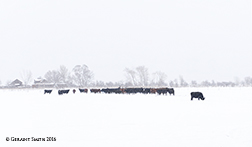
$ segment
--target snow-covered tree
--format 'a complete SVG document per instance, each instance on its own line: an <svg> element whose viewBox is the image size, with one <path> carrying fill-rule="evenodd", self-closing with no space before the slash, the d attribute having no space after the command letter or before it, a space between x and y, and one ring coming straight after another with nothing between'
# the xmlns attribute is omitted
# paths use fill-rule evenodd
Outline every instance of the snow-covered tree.
<svg viewBox="0 0 252 147"><path fill-rule="evenodd" d="M26 71L24 70L21 74L21 78L25 87L26 86L32 81L32 72L30 71Z"/></svg>
<svg viewBox="0 0 252 147"><path fill-rule="evenodd" d="M48 82L55 83L60 83L61 79L60 74L60 72L56 70L52 70L51 72L51 70L47 72L44 77L45 77L45 78Z"/></svg>
<svg viewBox="0 0 252 147"><path fill-rule="evenodd" d="M166 85L165 81L167 77L168 76L164 73L160 71L153 73L152 85L157 86L165 86Z"/></svg>
<svg viewBox="0 0 252 147"><path fill-rule="evenodd" d="M133 69L126 68L124 71L125 71L126 75L126 83L130 84L128 85L137 86L147 86L149 83L149 76L148 69L144 66L138 66L137 68Z"/></svg>
<svg viewBox="0 0 252 147"><path fill-rule="evenodd" d="M197 81L193 80L193 82L192 80L190 86L193 87L197 87L198 86Z"/></svg>
<svg viewBox="0 0 252 147"><path fill-rule="evenodd" d="M180 77L179 75L180 86L183 87L187 87L188 85L188 84L181 75Z"/></svg>
<svg viewBox="0 0 252 147"><path fill-rule="evenodd" d="M136 86L137 85L137 81L136 72L134 70L127 68L124 70L126 74L125 73L127 83L131 83L132 86Z"/></svg>
<svg viewBox="0 0 252 147"><path fill-rule="evenodd" d="M72 77L75 82L78 86L88 86L88 85L91 81L93 78L93 72L90 71L87 65L83 64L85 65L76 65L73 69L73 75Z"/></svg>
<svg viewBox="0 0 252 147"><path fill-rule="evenodd" d="M139 84L141 86L147 86L149 83L149 76L148 69L144 66L139 66L136 68L137 76L138 74Z"/></svg>
<svg viewBox="0 0 252 147"><path fill-rule="evenodd" d="M59 71L60 81L63 83L71 83L70 80L71 80L69 71L68 70L64 65L61 65Z"/></svg>

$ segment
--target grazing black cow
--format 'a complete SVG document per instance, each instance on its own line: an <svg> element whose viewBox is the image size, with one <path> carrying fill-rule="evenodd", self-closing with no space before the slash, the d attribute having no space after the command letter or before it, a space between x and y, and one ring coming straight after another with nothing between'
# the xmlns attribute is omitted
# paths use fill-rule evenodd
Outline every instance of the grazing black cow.
<svg viewBox="0 0 252 147"><path fill-rule="evenodd" d="M156 94L156 92L157 92L155 88L150 88L150 93L152 94Z"/></svg>
<svg viewBox="0 0 252 147"><path fill-rule="evenodd" d="M44 90L44 94L48 93L51 94L52 90Z"/></svg>
<svg viewBox="0 0 252 147"><path fill-rule="evenodd" d="M151 88L144 88L143 92L144 94L148 94L151 93Z"/></svg>
<svg viewBox="0 0 252 147"><path fill-rule="evenodd" d="M158 88L154 90L156 90L156 91L159 95L164 94L168 95L167 94L168 92L171 96L172 93L174 96L174 89L172 88Z"/></svg>
<svg viewBox="0 0 252 147"><path fill-rule="evenodd" d="M167 88L168 93L171 95L171 94L175 95L175 92L173 88Z"/></svg>
<svg viewBox="0 0 252 147"><path fill-rule="evenodd" d="M168 91L167 88L157 88L156 91L159 95L164 94L162 95L166 94L166 96Z"/></svg>
<svg viewBox="0 0 252 147"><path fill-rule="evenodd" d="M199 101L201 98L201 100L205 100L205 98L201 92L191 92L191 100L193 100L193 98L198 98Z"/></svg>
<svg viewBox="0 0 252 147"><path fill-rule="evenodd" d="M96 93L94 94L98 93L101 93L101 90L99 89L90 89L91 94L92 93Z"/></svg>
<svg viewBox="0 0 252 147"><path fill-rule="evenodd" d="M58 90L58 94L61 95L63 95L63 91L62 90Z"/></svg>
<svg viewBox="0 0 252 147"><path fill-rule="evenodd" d="M59 95L68 94L68 92L71 90L67 89L69 90L58 90L58 93Z"/></svg>
<svg viewBox="0 0 252 147"><path fill-rule="evenodd" d="M88 91L88 89L81 89L79 88L80 93L87 93Z"/></svg>
<svg viewBox="0 0 252 147"><path fill-rule="evenodd" d="M119 86L119 88L111 88L101 89L101 92L103 92L107 94L113 93L118 94L124 93L123 92L123 88L122 90Z"/></svg>
<svg viewBox="0 0 252 147"><path fill-rule="evenodd" d="M125 92L128 94L134 94L139 93L143 93L144 89L142 88L125 88L124 91Z"/></svg>

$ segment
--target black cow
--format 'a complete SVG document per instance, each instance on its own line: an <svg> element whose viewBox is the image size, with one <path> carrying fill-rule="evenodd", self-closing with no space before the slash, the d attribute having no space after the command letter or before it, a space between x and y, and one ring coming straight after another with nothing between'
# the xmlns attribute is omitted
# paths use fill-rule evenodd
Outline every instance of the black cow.
<svg viewBox="0 0 252 147"><path fill-rule="evenodd" d="M51 94L52 90L44 90L44 94L48 93Z"/></svg>
<svg viewBox="0 0 252 147"><path fill-rule="evenodd" d="M139 93L143 93L144 89L142 88L125 88L124 91L128 94L134 94Z"/></svg>
<svg viewBox="0 0 252 147"><path fill-rule="evenodd" d="M143 92L144 94L148 94L151 93L151 88L144 88Z"/></svg>
<svg viewBox="0 0 252 147"><path fill-rule="evenodd" d="M167 94L168 92L171 96L172 93L174 96L174 89L172 88L157 88L156 91L159 95L164 94L168 95Z"/></svg>
<svg viewBox="0 0 252 147"><path fill-rule="evenodd" d="M201 92L191 92L191 100L193 100L193 98L198 98L199 101L201 98L201 100L205 100L205 98Z"/></svg>
<svg viewBox="0 0 252 147"><path fill-rule="evenodd" d="M61 95L63 95L63 91L62 90L58 90L58 94Z"/></svg>
<svg viewBox="0 0 252 147"><path fill-rule="evenodd" d="M166 96L168 91L167 88L157 88L156 91L159 95L164 94L162 95L166 94Z"/></svg>
<svg viewBox="0 0 252 147"><path fill-rule="evenodd" d="M171 94L175 95L175 92L173 88L167 88L168 93L171 95Z"/></svg>
<svg viewBox="0 0 252 147"><path fill-rule="evenodd" d="M124 93L123 92L123 88L122 90L119 86L119 88L111 88L101 89L101 92L103 92L107 94L113 93L118 94Z"/></svg>
<svg viewBox="0 0 252 147"><path fill-rule="evenodd" d="M99 89L90 89L91 94L92 93L96 93L94 94L98 93L101 93L101 90Z"/></svg>
<svg viewBox="0 0 252 147"><path fill-rule="evenodd" d="M58 90L58 93L59 95L68 94L70 90L69 89L67 90Z"/></svg>
<svg viewBox="0 0 252 147"><path fill-rule="evenodd" d="M88 89L81 89L79 88L80 93L87 93L88 91Z"/></svg>

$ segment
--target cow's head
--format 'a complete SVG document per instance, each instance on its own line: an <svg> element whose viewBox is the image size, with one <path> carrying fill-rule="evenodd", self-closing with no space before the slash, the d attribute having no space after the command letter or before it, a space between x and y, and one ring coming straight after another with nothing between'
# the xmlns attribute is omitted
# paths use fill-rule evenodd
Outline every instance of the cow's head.
<svg viewBox="0 0 252 147"><path fill-rule="evenodd" d="M205 100L205 97L202 97L201 100Z"/></svg>

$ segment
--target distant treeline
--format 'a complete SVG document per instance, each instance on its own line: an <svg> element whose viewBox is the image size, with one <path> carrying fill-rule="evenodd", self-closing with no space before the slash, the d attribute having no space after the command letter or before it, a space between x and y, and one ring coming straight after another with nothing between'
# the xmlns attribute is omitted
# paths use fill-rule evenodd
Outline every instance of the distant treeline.
<svg viewBox="0 0 252 147"><path fill-rule="evenodd" d="M65 66L61 65L59 69L47 71L43 76L38 77L34 79L32 75L31 71L25 71L21 74L21 78L22 84L14 81L20 81L18 80L12 81L8 81L3 87L14 87L18 85L20 87L31 87L36 88L36 84L39 85L51 86L55 86L60 85L64 87L219 87L252 86L252 77L245 77L242 81L237 78L234 82L232 81L225 81L221 82L212 80L211 82L207 80L200 82L193 80L189 82L185 81L181 75L178 79L169 80L167 75L163 72L159 71L150 74L148 70L145 66L139 66L135 68L131 69L127 68L123 71L126 79L118 82L106 82L99 80L94 80L94 73L89 69L87 65L83 64L84 65L76 65L72 70L68 70Z"/></svg>

